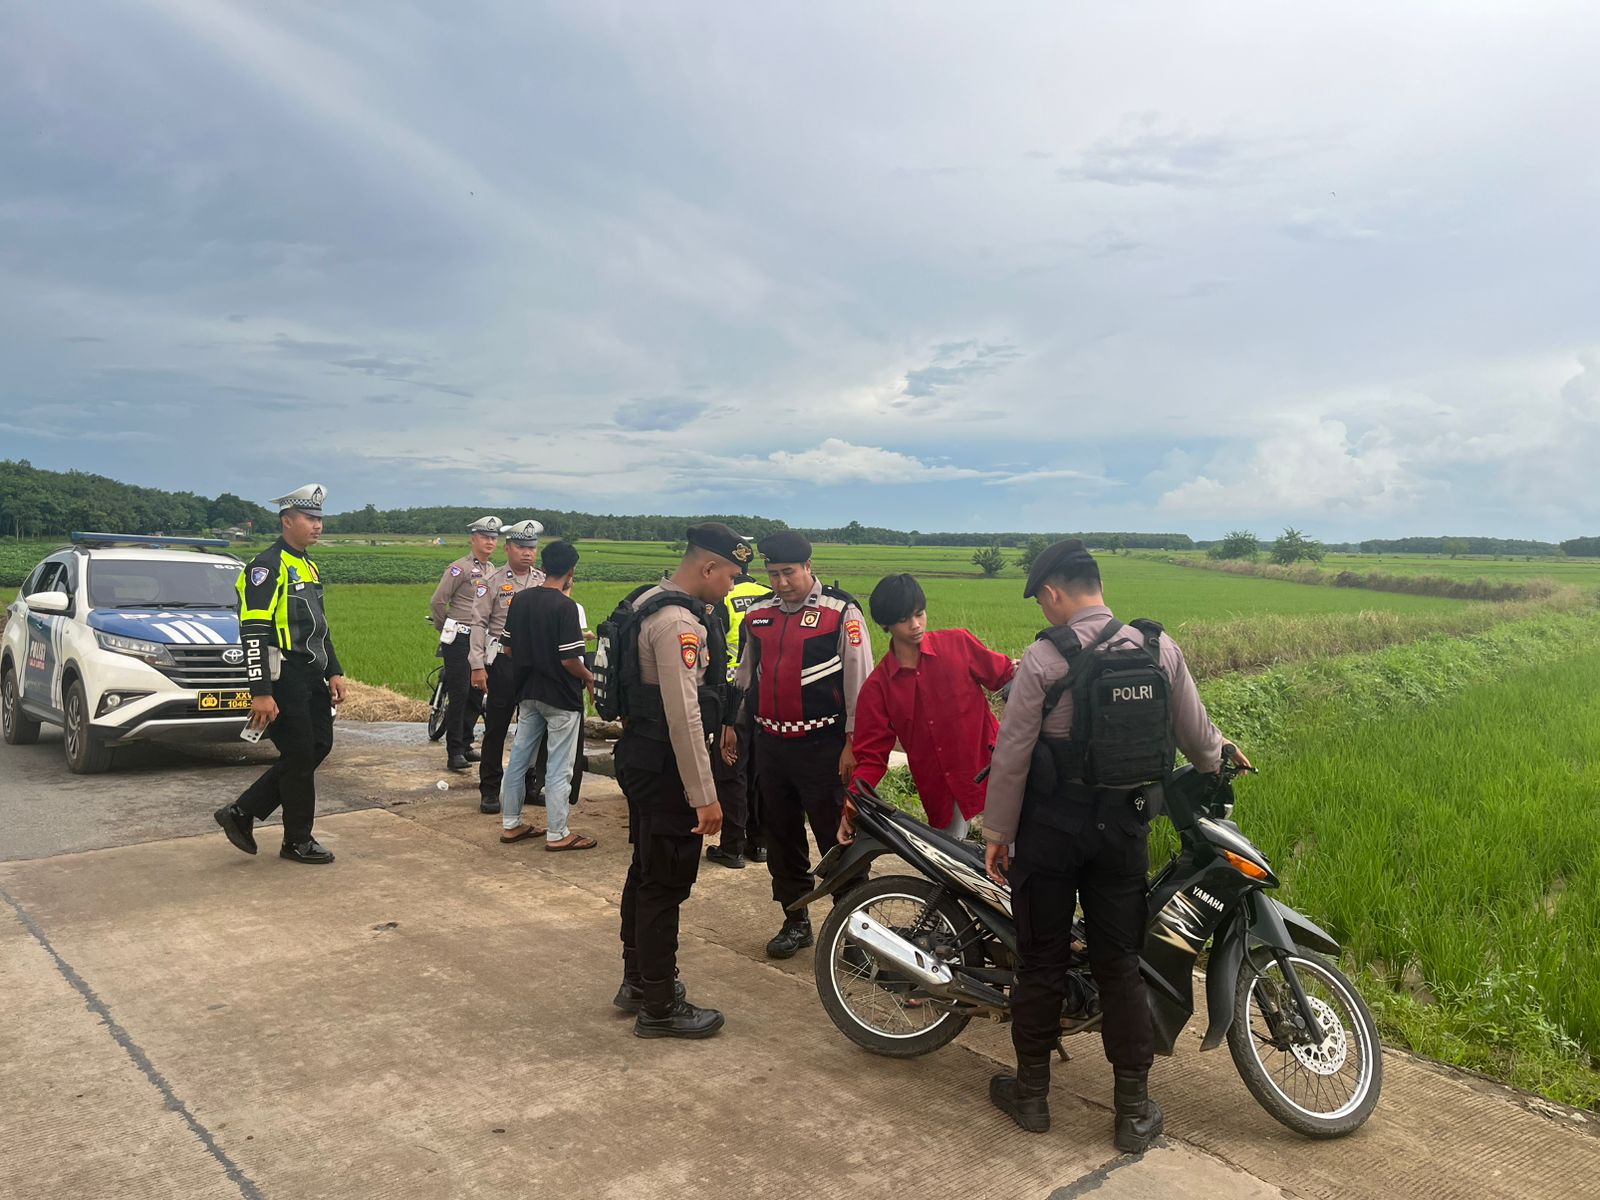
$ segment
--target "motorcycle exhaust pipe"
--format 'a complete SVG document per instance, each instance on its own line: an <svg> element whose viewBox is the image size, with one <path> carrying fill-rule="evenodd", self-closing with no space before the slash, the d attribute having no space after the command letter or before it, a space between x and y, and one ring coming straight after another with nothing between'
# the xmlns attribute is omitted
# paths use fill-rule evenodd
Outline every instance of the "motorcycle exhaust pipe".
<svg viewBox="0 0 1600 1200"><path fill-rule="evenodd" d="M1003 993L977 980L953 972L949 966L866 914L859 911L851 915L846 928L850 939L882 964L914 981L921 989L936 997L960 1001L990 1008L1003 1009L1009 1006Z"/></svg>

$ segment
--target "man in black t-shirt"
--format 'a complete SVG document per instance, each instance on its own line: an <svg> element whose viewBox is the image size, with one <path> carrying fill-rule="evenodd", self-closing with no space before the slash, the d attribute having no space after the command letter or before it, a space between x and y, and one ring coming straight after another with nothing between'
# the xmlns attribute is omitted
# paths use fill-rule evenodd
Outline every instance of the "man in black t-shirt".
<svg viewBox="0 0 1600 1200"><path fill-rule="evenodd" d="M585 641L576 604L567 595L579 556L570 542L554 542L545 547L541 556L545 580L515 595L506 620L506 637L512 649L519 708L518 732L501 786L502 842L517 842L538 832L521 819L525 796L525 775L541 743L548 739L546 784L546 851L586 850L596 847L596 840L568 830L570 778L578 740L583 736L584 690L593 688L593 677L584 660Z"/></svg>

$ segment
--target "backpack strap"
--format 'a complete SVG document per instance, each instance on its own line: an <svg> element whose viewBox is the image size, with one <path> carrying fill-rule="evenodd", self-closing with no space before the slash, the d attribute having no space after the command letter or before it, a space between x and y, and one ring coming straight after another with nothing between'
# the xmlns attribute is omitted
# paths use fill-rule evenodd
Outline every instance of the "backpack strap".
<svg viewBox="0 0 1600 1200"><path fill-rule="evenodd" d="M1164 633L1164 628L1160 623L1153 620L1140 618L1128 623L1144 636L1144 646L1153 664L1157 667L1161 667L1160 654L1160 640Z"/></svg>
<svg viewBox="0 0 1600 1200"><path fill-rule="evenodd" d="M1067 662L1068 671L1047 689L1041 711L1041 720L1050 714L1073 683L1072 668L1075 658L1085 650L1092 650L1107 642L1125 626L1113 617L1098 637L1087 647L1083 647L1077 636L1066 626L1054 627L1040 633L1035 640L1049 640Z"/></svg>

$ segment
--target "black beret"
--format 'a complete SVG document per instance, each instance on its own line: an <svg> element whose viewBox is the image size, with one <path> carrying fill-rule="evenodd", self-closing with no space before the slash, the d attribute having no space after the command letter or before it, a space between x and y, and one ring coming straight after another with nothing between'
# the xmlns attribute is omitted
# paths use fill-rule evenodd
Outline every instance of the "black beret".
<svg viewBox="0 0 1600 1200"><path fill-rule="evenodd" d="M767 536L759 542L759 550L767 563L803 563L811 560L812 554L812 545L799 531L785 530Z"/></svg>
<svg viewBox="0 0 1600 1200"><path fill-rule="evenodd" d="M1072 538L1056 542L1038 554L1030 570L1024 593L1024 598L1033 598L1043 583L1052 576L1063 574L1071 575L1085 567L1093 568L1083 574L1098 576L1098 565L1081 539Z"/></svg>
<svg viewBox="0 0 1600 1200"><path fill-rule="evenodd" d="M754 554L748 542L727 525L717 522L702 522L689 527L686 536L688 544L716 554L744 568L753 560Z"/></svg>

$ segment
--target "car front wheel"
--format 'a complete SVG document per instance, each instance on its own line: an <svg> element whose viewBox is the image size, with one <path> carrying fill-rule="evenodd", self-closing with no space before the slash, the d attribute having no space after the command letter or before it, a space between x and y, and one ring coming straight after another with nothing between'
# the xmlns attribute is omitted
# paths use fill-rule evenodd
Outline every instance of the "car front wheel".
<svg viewBox="0 0 1600 1200"><path fill-rule="evenodd" d="M81 682L74 680L67 691L63 729L63 744L69 770L76 774L93 774L105 772L112 763L112 748L97 740L92 733L86 692Z"/></svg>

